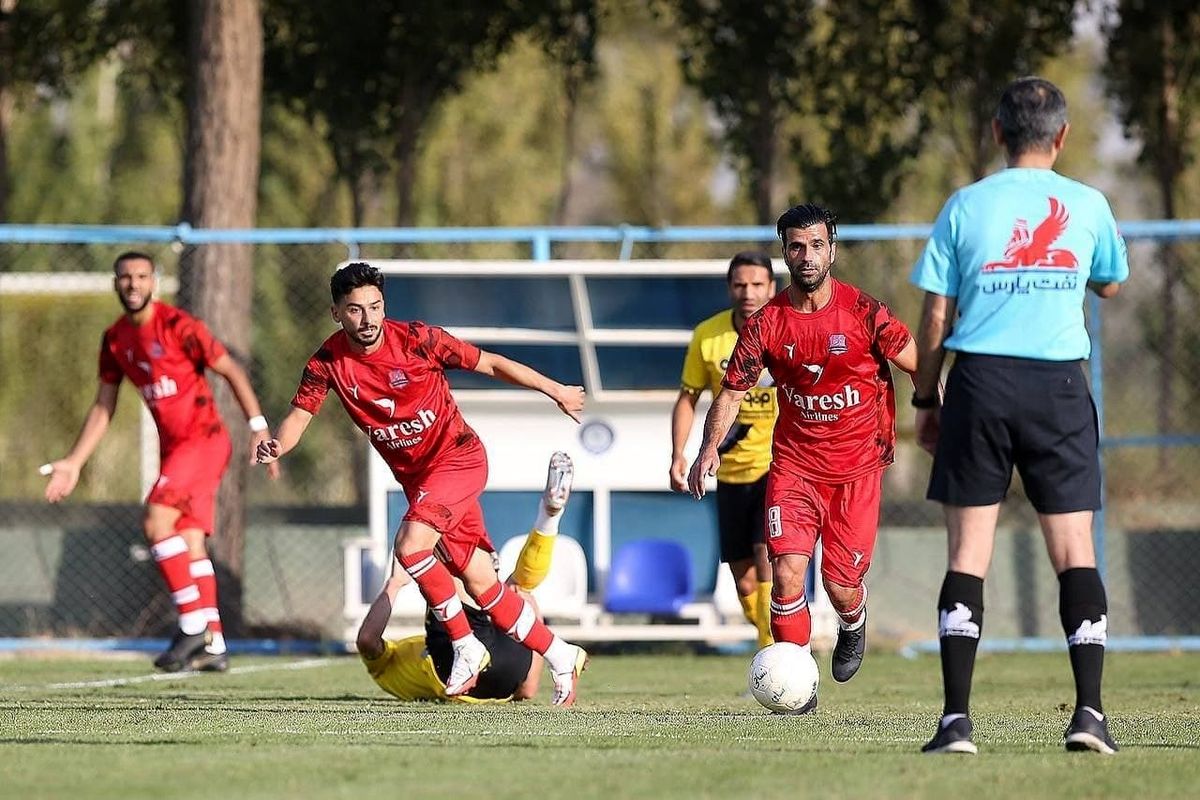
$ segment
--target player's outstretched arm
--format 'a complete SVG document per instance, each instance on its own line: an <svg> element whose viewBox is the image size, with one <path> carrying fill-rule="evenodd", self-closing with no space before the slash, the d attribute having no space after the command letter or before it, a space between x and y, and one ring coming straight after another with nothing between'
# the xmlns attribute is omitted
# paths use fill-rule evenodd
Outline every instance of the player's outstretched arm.
<svg viewBox="0 0 1200 800"><path fill-rule="evenodd" d="M695 409L700 394L685 388L681 389L673 408L671 421L672 453L669 480L672 491L687 492L687 472L688 466L683 452L695 418Z"/></svg>
<svg viewBox="0 0 1200 800"><path fill-rule="evenodd" d="M577 422L581 421L581 416L584 406L585 390L580 386L573 386L561 384L526 365L495 353L481 351L479 361L474 371L502 380L508 383L541 392L554 401L562 411Z"/></svg>
<svg viewBox="0 0 1200 800"><path fill-rule="evenodd" d="M293 406L290 411L280 424L277 430L276 438L270 438L258 443L255 453L255 459L257 463L269 465L277 461L296 446L313 418L312 413Z"/></svg>
<svg viewBox="0 0 1200 800"><path fill-rule="evenodd" d="M223 377L229 385L246 416L251 431L250 452L250 463L257 461L257 448L259 444L271 438L266 418L262 413L260 404L245 370L226 352L209 365L212 370ZM268 468L268 476L274 480L279 477L279 467L271 464Z"/></svg>
<svg viewBox="0 0 1200 800"><path fill-rule="evenodd" d="M90 457L106 432L115 410L119 387L119 383L108 383L101 380L95 398L75 442L67 456L48 465L50 478L45 491L45 497L49 502L56 503L68 496L76 486L83 466Z"/></svg>
<svg viewBox="0 0 1200 800"><path fill-rule="evenodd" d="M383 637L399 590L411 580L408 574L396 564L393 558L393 573L371 606L360 627L356 637L356 644L359 653L369 659L379 658L384 652L385 646Z"/></svg>
<svg viewBox="0 0 1200 800"><path fill-rule="evenodd" d="M718 394L709 410L705 420L703 438L698 456L693 463L688 476L688 487L691 494L697 499L703 498L706 490L705 483L708 476L715 475L720 463L720 459L717 449L719 443L723 440L736 417L745 392L730 389L726 387Z"/></svg>

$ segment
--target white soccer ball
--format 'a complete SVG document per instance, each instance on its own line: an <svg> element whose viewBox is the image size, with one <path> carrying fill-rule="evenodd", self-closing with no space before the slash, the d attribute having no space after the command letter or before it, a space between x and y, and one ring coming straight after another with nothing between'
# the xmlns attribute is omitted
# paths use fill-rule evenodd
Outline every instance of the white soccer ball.
<svg viewBox="0 0 1200 800"><path fill-rule="evenodd" d="M798 710L811 700L817 691L819 680L818 667L812 655L799 645L787 642L777 642L762 649L755 656L750 667L748 681L750 692L761 705L775 713L788 713Z"/></svg>

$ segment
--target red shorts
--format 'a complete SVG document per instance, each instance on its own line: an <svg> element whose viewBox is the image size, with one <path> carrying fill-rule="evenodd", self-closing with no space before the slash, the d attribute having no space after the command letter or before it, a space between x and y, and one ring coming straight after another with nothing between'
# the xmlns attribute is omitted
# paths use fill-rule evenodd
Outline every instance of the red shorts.
<svg viewBox="0 0 1200 800"><path fill-rule="evenodd" d="M170 507L180 511L181 515L175 524L175 530L201 529L207 536L212 534L214 521L216 496L222 477L230 459L232 446L228 435L223 429L219 435L180 442L161 456L160 475L147 496L146 503Z"/></svg>
<svg viewBox="0 0 1200 800"><path fill-rule="evenodd" d="M482 548L489 552L496 552L487 532L479 499L485 487L488 475L487 456L481 443L464 451L455 450L441 459L426 473L401 480L410 506L403 519L422 523L433 528L441 534L436 553L457 575L463 572L476 548Z"/></svg>
<svg viewBox="0 0 1200 800"><path fill-rule="evenodd" d="M822 543L822 575L832 583L848 587L858 586L869 569L877 533L881 496L882 470L876 470L845 484L825 484L771 470L766 491L767 517L767 547L771 558L785 554L801 554L811 558L818 536Z"/></svg>

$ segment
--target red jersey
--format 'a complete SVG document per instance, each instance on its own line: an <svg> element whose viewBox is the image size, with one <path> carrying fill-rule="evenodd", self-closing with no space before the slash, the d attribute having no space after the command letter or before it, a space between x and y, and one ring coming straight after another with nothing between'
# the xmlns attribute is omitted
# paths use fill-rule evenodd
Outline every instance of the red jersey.
<svg viewBox="0 0 1200 800"><path fill-rule="evenodd" d="M481 444L476 433L467 425L451 393L445 373L446 368L472 369L479 363L480 349L452 336L440 328L423 323L384 320L381 347L368 356L351 350L348 335L341 329L328 338L308 361L292 405L315 415L332 387L354 423L362 430L402 484L425 473L446 451Z"/></svg>
<svg viewBox="0 0 1200 800"><path fill-rule="evenodd" d="M762 369L767 367L778 388L779 417L773 435L773 467L782 466L820 483L845 483L893 462L895 438L895 392L888 360L900 353L912 338L907 328L884 304L851 285L830 278L833 296L824 307L813 313L802 313L792 306L788 292L781 292L747 320L739 336L722 385L741 392L756 386Z"/></svg>
<svg viewBox="0 0 1200 800"><path fill-rule="evenodd" d="M105 383L118 384L124 375L138 388L156 423L162 453L169 453L181 442L223 435L225 431L205 375L205 369L227 352L202 321L182 310L160 302L154 302L152 315L146 323L137 326L124 315L104 332L99 355L99 379Z"/></svg>

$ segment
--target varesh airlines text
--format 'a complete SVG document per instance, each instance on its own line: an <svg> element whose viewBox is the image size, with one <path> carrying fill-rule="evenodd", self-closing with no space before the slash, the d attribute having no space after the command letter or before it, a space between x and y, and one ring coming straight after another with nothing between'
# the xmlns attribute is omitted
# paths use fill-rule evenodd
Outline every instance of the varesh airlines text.
<svg viewBox="0 0 1200 800"><path fill-rule="evenodd" d="M437 419L433 411L426 409L421 409L415 418L399 422L385 427L375 428L369 428L369 432L372 439L379 444L385 446L389 449L395 449L413 446L421 442L424 438L418 434L429 429Z"/></svg>
<svg viewBox="0 0 1200 800"><path fill-rule="evenodd" d="M785 385L781 387L787 401L799 409L803 418L807 420L821 422L836 422L839 418L839 414L833 412L844 410L857 405L861 402L861 393L849 385L844 386L835 394L803 394L791 387Z"/></svg>

